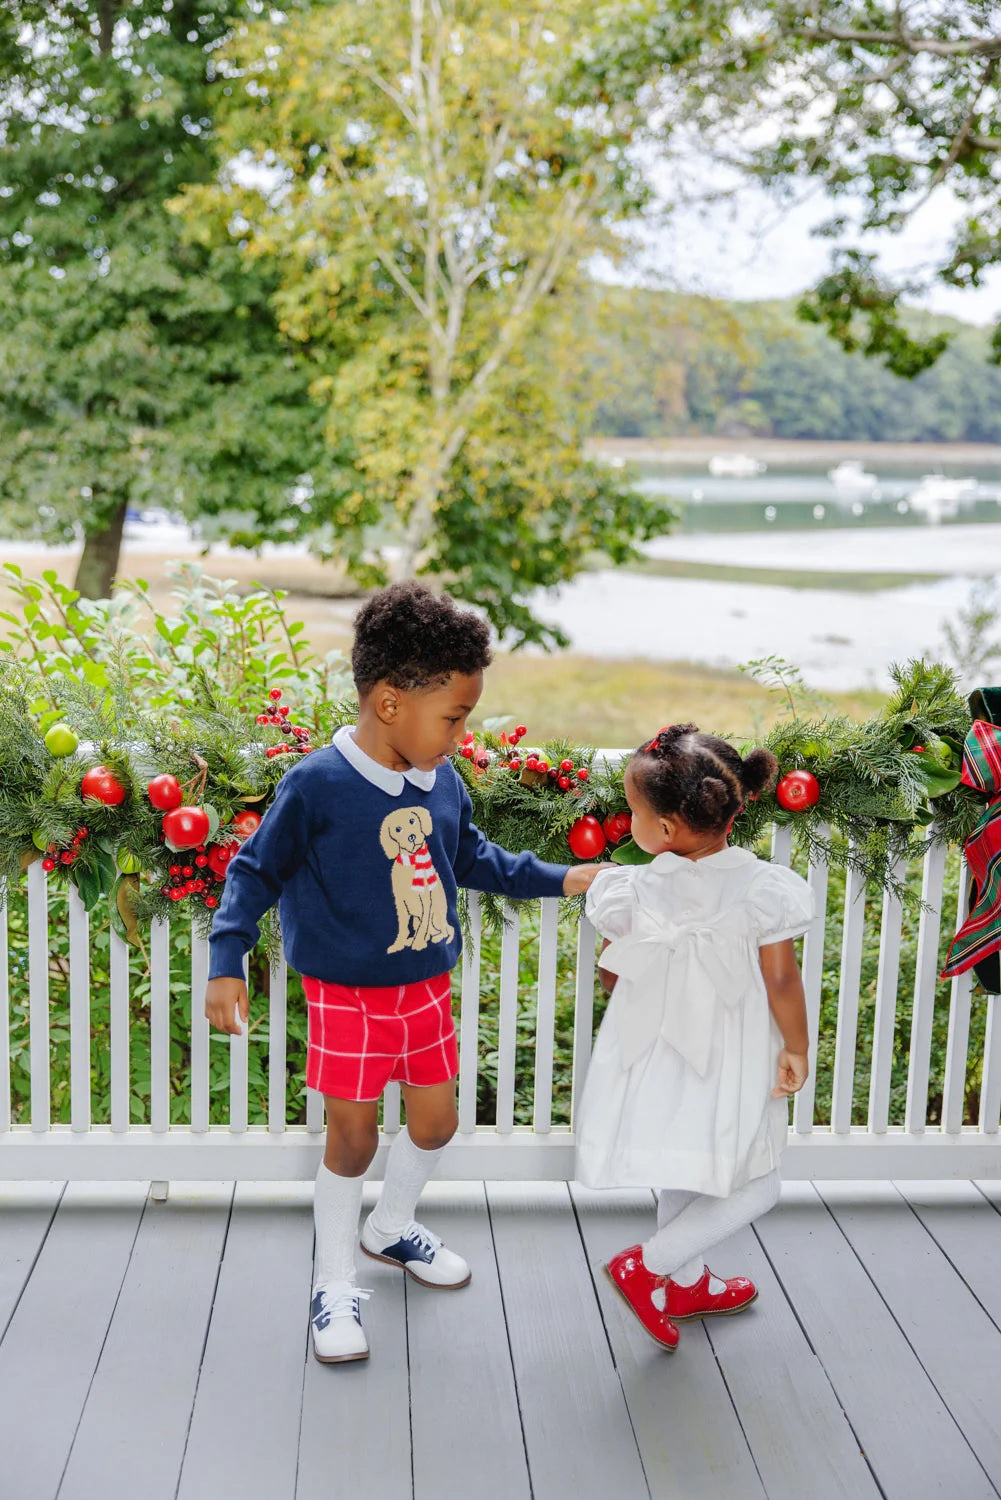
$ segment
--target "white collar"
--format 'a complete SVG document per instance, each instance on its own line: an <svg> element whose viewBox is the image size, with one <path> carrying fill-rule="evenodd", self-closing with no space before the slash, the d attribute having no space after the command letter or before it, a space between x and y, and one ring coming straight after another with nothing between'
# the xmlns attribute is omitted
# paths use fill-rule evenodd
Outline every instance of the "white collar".
<svg viewBox="0 0 1001 1500"><path fill-rule="evenodd" d="M336 731L332 743L344 757L366 780L391 796L400 796L404 790L404 783L409 782L422 791L429 791L435 786L436 768L424 771L413 766L405 772L395 771L379 763L358 747L354 737L354 726L344 725Z"/></svg>
<svg viewBox="0 0 1001 1500"><path fill-rule="evenodd" d="M734 868L758 861L754 852L741 847L729 845L713 854L696 860L692 860L669 851L665 851L655 857L646 868L655 870L660 874L680 873L685 871L698 873L705 869L723 869Z"/></svg>

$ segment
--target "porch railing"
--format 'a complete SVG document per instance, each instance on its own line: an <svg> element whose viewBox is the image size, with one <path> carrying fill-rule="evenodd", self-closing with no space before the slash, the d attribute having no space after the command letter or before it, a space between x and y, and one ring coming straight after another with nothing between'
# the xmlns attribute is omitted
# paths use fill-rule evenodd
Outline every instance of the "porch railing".
<svg viewBox="0 0 1001 1500"><path fill-rule="evenodd" d="M72 886L68 898L68 1037L53 1035L50 987L49 900L45 876L37 862L28 869L27 974L11 971L5 910L0 916L0 1179L305 1179L314 1176L322 1141L322 1101L309 1093L303 1125L286 1124L287 972L282 958L270 970L270 995L251 1004L268 1006L268 1122L254 1125L248 1118L248 1037L229 1038L228 1122L210 1123L210 1037L202 1009L208 945L193 939L190 952L189 1119L171 1124L171 946L166 922L155 925L149 939L149 1112L144 1124L130 1121L130 947L110 932L110 1117L100 1125L92 1119L90 955L89 918ZM906 973L901 962L902 911L899 900L887 893L882 901L866 1123L858 1123L860 1091L857 1062L860 979L867 919L862 879L813 864L808 873L820 913L803 942L802 961L812 1036L812 1077L793 1103L784 1172L789 1178L1001 1176L1001 1027L994 997L988 997L982 1049L971 1054L971 982L968 974L952 981L948 991L947 1043L935 1124L928 1121L929 1079L941 937L958 912L942 910L946 863L959 854L933 845L923 857L921 913L914 960ZM531 1123L516 1123L516 1067L519 1000L519 921L514 915L501 940L497 994L481 993L481 908L474 897L459 989L459 1130L444 1160L441 1175L456 1178L564 1179L573 1176L573 1113L587 1071L594 1023L596 935L586 919L579 923L574 981L571 1124L554 1121L554 1037L557 1007L558 901L542 902L533 998L536 1010ZM10 1053L12 1010L28 1001L31 1120L13 1123ZM825 925L840 918L843 926L835 1028L820 1031ZM497 1031L493 1117L477 1124L481 1017L496 1004ZM891 1089L900 996L912 999L903 1119L891 1125ZM70 1116L68 1123L53 1123L51 1065L57 1049L69 1048ZM816 1122L817 1041L834 1054L828 1121ZM388 1137L400 1128L400 1091L392 1085L386 1095L378 1172ZM789 862L789 830L775 829L772 858ZM979 1118L964 1124L968 1087L979 1088ZM958 915L962 915L966 881L961 877Z"/></svg>

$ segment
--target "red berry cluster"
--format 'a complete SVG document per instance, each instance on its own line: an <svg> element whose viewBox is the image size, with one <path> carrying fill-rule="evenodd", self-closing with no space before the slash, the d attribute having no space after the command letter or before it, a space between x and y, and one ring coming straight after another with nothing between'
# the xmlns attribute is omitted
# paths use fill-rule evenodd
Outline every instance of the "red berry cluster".
<svg viewBox="0 0 1001 1500"><path fill-rule="evenodd" d="M168 869L169 883L161 886L161 894L175 903L193 897L200 897L207 908L214 909L219 903L218 887L225 881L225 869L236 850L236 846L212 845L209 849L204 845L198 845L191 864L171 864Z"/></svg>
<svg viewBox="0 0 1001 1500"><path fill-rule="evenodd" d="M528 751L524 758L516 752L518 744L527 735L527 726L519 723L511 734L502 733L499 738L502 746L498 763L515 774L525 770L547 776L560 790L569 791L572 787L579 792L580 784L587 782L590 773L585 766L576 767L571 759L565 758L556 766L551 766L549 760L535 751ZM465 758L473 761L478 770L485 770L491 765L491 757L486 748L477 744L475 734L471 732L466 735L459 753Z"/></svg>
<svg viewBox="0 0 1001 1500"><path fill-rule="evenodd" d="M69 866L73 864L79 852L79 847L90 831L85 827L80 827L74 835L70 845L60 849L56 843L49 843L46 848L46 854L42 861L42 869L48 873L56 869L57 865Z"/></svg>
<svg viewBox="0 0 1001 1500"><path fill-rule="evenodd" d="M298 753L302 754L309 753L313 747L309 744L310 730L306 727L290 723L290 706L278 703L282 696L282 690L278 688L271 688L268 693L269 703L262 712L256 715L255 721L258 726L270 726L279 728L283 734L290 734L293 738L292 743L283 741L266 749L266 757L270 759L283 754Z"/></svg>

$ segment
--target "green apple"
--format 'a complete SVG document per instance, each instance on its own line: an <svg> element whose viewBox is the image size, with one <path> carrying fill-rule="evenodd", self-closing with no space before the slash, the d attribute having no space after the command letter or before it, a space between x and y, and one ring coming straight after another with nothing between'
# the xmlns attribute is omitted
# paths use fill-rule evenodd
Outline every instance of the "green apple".
<svg viewBox="0 0 1001 1500"><path fill-rule="evenodd" d="M141 866L138 857L126 848L122 848L117 851L116 859L119 871L124 874L134 874L140 871Z"/></svg>
<svg viewBox="0 0 1001 1500"><path fill-rule="evenodd" d="M49 843L52 842L45 830L41 829L35 829L31 836L31 841L35 848L43 852L47 850Z"/></svg>
<svg viewBox="0 0 1001 1500"><path fill-rule="evenodd" d="M44 737L44 742L52 757L60 758L73 754L79 743L77 734L66 724L59 722L50 727Z"/></svg>

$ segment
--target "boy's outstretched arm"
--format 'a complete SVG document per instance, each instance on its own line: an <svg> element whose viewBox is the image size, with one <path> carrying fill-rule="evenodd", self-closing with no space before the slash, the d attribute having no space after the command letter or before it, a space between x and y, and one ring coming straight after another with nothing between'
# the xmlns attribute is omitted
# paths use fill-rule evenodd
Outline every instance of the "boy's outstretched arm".
<svg viewBox="0 0 1001 1500"><path fill-rule="evenodd" d="M776 1084L771 1096L778 1098L790 1095L802 1088L809 1074L809 1040L804 991L792 939L762 946L759 951L761 967L771 1011L783 1039L784 1044L779 1056Z"/></svg>

